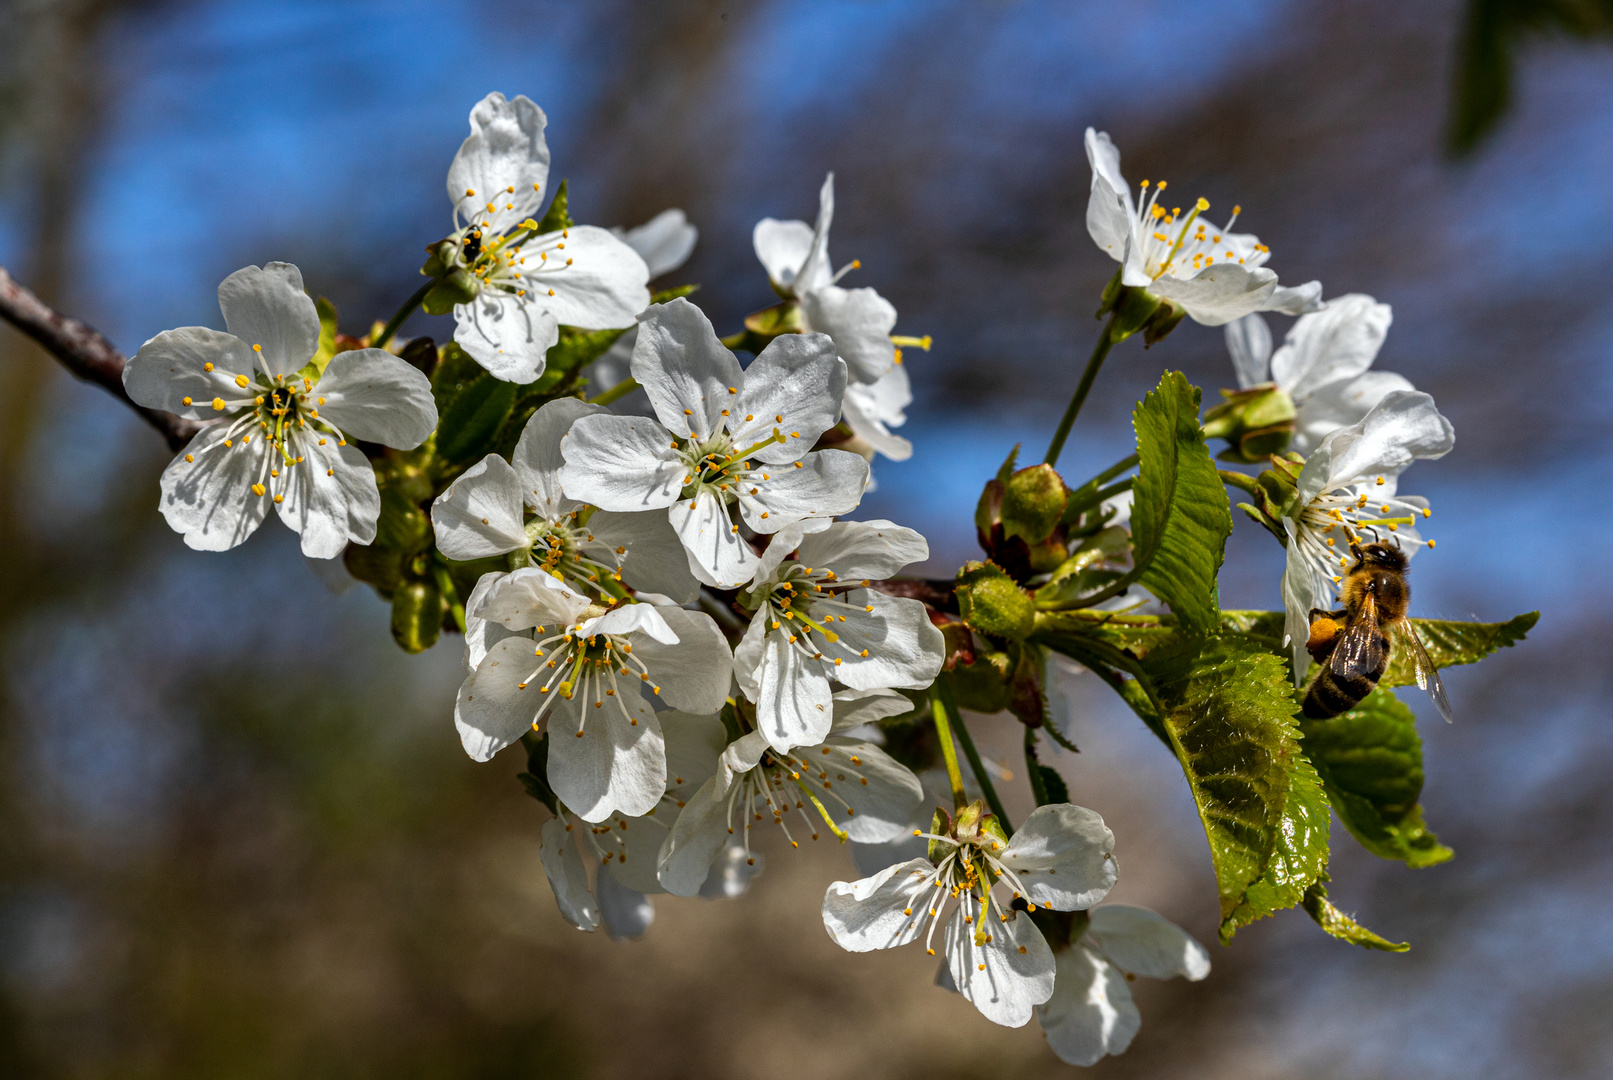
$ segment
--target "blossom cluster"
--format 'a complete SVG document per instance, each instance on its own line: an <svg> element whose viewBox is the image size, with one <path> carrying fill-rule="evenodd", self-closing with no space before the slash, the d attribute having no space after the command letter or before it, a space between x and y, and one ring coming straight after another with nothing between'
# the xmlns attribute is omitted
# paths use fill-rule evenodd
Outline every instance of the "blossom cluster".
<svg viewBox="0 0 1613 1080"><path fill-rule="evenodd" d="M429 248L425 282L388 325L350 338L287 262L243 268L218 287L225 332L192 326L158 333L127 364L123 382L133 402L205 423L161 477L160 511L190 547L218 552L243 543L274 508L312 560L336 560L393 602L393 635L416 652L446 628L463 636L463 676L451 714L464 751L479 763L518 746L528 791L547 806L540 860L563 918L580 929L633 940L650 927L654 894L737 898L762 869L764 848L833 838L850 846L860 877L828 885L820 911L827 934L850 953L918 943L941 960L937 979L999 1025L1039 1024L1059 1058L1082 1065L1127 1048L1140 1023L1126 983L1134 976L1205 978L1209 955L1187 932L1145 909L1103 902L1119 878L1114 836L1097 812L1070 802L1059 774L1036 758L1041 739L1071 745L1058 664L1103 674L1197 776L1172 719L1171 672L1148 667L1163 633L1183 656L1215 640L1258 652L1284 689L1254 735L1229 727L1241 750L1273 737L1272 770L1302 761L1285 678L1306 682L1313 609L1334 607L1363 541L1390 539L1407 556L1433 544L1417 531L1429 504L1398 489L1402 471L1453 448L1452 425L1403 376L1371 369L1392 321L1389 305L1355 294L1324 300L1320 282L1282 286L1258 237L1209 223L1207 200L1172 208L1165 181L1130 191L1110 137L1088 129L1090 237L1120 265L1099 309L1110 320L1044 463L1016 470L1014 455L984 490L973 523L987 556L944 583L899 580L931 555L923 535L888 520L856 520L877 456L904 461L914 445L896 433L913 398L902 351L930 348L930 338L895 335L897 309L871 287L846 288L829 255L835 176L823 180L816 221L762 219L751 239L778 301L723 338L683 288L652 293L649 284L690 259L699 233L680 209L628 230L574 224L564 183L551 188L545 114L532 101L489 94L447 173L452 231ZM1138 331L1153 343L1185 319L1223 329L1238 387L1169 442L1173 475L1208 476L1211 490L1165 492L1152 467L1141 404L1136 455L1074 487L1053 466L1107 350ZM1220 625L1214 579L1231 516L1203 440L1225 439L1225 461L1273 466L1256 478L1222 469L1220 479L1258 499L1244 508L1286 545L1281 644ZM1010 712L1023 723L1034 810L1013 829L957 706L979 713ZM1306 909L1335 937L1393 948L1326 904L1324 856L1300 883ZM415 308L453 317L452 345L392 337ZM1263 836L1294 837L1298 818L1273 796ZM1253 683L1209 662L1189 674L1212 688ZM1174 535L1170 569L1153 565L1172 519L1201 530ZM1203 784L1194 787L1208 831L1223 809ZM1279 349L1262 312L1296 318ZM1223 939L1258 879L1229 907L1223 878ZM1310 763L1272 790L1316 788Z"/></svg>

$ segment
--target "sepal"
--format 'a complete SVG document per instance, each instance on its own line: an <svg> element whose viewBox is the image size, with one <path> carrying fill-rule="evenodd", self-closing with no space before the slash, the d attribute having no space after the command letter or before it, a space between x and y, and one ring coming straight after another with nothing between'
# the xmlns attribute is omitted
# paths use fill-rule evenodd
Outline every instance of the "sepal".
<svg viewBox="0 0 1613 1080"><path fill-rule="evenodd" d="M1229 445L1217 455L1219 459L1244 464L1254 464L1286 451L1296 426L1297 412L1290 396L1273 383L1266 383L1246 390L1221 390L1223 401L1205 413L1202 427L1205 437L1224 439Z"/></svg>
<svg viewBox="0 0 1613 1080"><path fill-rule="evenodd" d="M1021 640L1029 634L1034 624L1035 606L1029 595L1000 567L993 563L970 561L958 572L956 590L960 613L971 628L985 634L1010 640Z"/></svg>

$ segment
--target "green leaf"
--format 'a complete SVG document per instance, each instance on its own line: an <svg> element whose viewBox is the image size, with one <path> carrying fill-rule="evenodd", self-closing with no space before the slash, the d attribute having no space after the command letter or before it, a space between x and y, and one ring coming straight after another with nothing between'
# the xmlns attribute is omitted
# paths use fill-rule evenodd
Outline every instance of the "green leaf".
<svg viewBox="0 0 1613 1080"><path fill-rule="evenodd" d="M1419 637L1437 668L1443 668L1475 663L1502 647L1509 647L1522 640L1538 621L1539 611L1522 614L1504 623L1483 623L1420 619L1411 619ZM1396 646L1388 668L1380 682L1382 686L1415 685L1415 670L1410 651Z"/></svg>
<svg viewBox="0 0 1613 1080"><path fill-rule="evenodd" d="M463 385L440 416L436 446L438 455L446 462L457 463L480 458L492 449L493 439L513 407L517 392L517 386L485 373Z"/></svg>
<svg viewBox="0 0 1613 1080"><path fill-rule="evenodd" d="M563 178L544 216L539 223L538 234L545 234L571 228L573 224L568 207L568 182Z"/></svg>
<svg viewBox="0 0 1613 1080"><path fill-rule="evenodd" d="M1424 825L1418 800L1424 781L1422 750L1412 711L1389 690L1380 686L1354 709L1329 720L1300 719L1304 751L1316 768L1332 806L1351 834L1371 853L1419 868L1447 861L1454 855Z"/></svg>
<svg viewBox="0 0 1613 1080"><path fill-rule="evenodd" d="M670 300L691 295L701 287L697 284L692 283L652 292L651 305L669 302Z"/></svg>
<svg viewBox="0 0 1613 1080"><path fill-rule="evenodd" d="M1260 877L1249 888L1242 902L1223 920L1219 933L1223 943L1228 942L1238 929L1250 923L1301 903L1309 889L1325 872L1329 855L1330 818L1328 805L1314 770L1301 756L1289 770L1290 788L1276 829L1276 846L1271 859Z"/></svg>
<svg viewBox="0 0 1613 1080"><path fill-rule="evenodd" d="M1217 574L1232 527L1228 497L1202 435L1198 418L1200 393L1180 372L1167 372L1158 386L1134 411L1139 461L1131 519L1135 567L1129 577L1168 604L1183 625L1198 632L1211 632L1218 624Z"/></svg>
<svg viewBox="0 0 1613 1080"><path fill-rule="evenodd" d="M535 393L552 394L577 375L581 369L605 353L625 333L627 328L618 328L599 330L584 330L563 325L559 331L558 341L547 351L544 373L531 388Z"/></svg>
<svg viewBox="0 0 1613 1080"><path fill-rule="evenodd" d="M1407 951L1410 947L1407 943L1393 943L1361 925L1331 904L1323 880L1317 880L1306 892L1303 903L1304 908L1324 931L1341 940L1370 949L1398 953Z"/></svg>
<svg viewBox="0 0 1613 1080"><path fill-rule="evenodd" d="M322 374L336 352L336 337L338 330L338 318L336 308L327 298L319 297L315 304L320 326L317 351L310 361L316 374Z"/></svg>
<svg viewBox="0 0 1613 1080"><path fill-rule="evenodd" d="M1046 795L1046 803L1058 804L1070 801L1068 787L1062 775L1050 766L1038 764L1036 768L1040 778L1042 787Z"/></svg>
<svg viewBox="0 0 1613 1080"><path fill-rule="evenodd" d="M1328 811L1312 768L1300 752L1294 714L1298 707L1282 659L1246 638L1227 636L1204 639L1183 639L1155 650L1141 667L1154 684L1164 713L1156 727L1175 753L1187 779L1209 841L1220 897L1223 942L1248 922L1297 903L1327 864ZM1146 706L1132 690L1128 703L1141 713Z"/></svg>

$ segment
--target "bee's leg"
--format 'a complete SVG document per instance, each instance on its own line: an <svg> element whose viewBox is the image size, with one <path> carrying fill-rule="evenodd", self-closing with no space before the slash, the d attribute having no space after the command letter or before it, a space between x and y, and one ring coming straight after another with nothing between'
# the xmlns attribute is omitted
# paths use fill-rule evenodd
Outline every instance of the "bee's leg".
<svg viewBox="0 0 1613 1080"><path fill-rule="evenodd" d="M1321 664L1327 661L1335 647L1338 635L1343 632L1347 617L1345 611L1329 612L1320 609L1312 609L1310 613L1310 633L1305 647L1316 663Z"/></svg>

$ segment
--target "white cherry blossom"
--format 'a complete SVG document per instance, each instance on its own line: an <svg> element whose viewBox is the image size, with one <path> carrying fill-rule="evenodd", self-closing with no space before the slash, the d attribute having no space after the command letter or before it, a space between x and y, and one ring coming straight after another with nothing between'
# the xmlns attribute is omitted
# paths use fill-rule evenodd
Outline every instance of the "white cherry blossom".
<svg viewBox="0 0 1613 1080"><path fill-rule="evenodd" d="M698 239L698 228L689 222L684 210L674 208L663 211L647 222L630 229L613 228L612 232L634 249L647 263L651 280L681 267L692 254ZM629 377L631 358L637 338L637 323L624 332L607 351L588 367L589 396L595 396L610 389ZM646 404L636 400L623 410L642 415L650 415Z"/></svg>
<svg viewBox="0 0 1613 1080"><path fill-rule="evenodd" d="M606 592L614 580L636 589L664 595L681 604L693 600L698 590L678 538L663 513L622 514L596 510L565 495L561 486L562 442L573 422L581 416L609 414L608 410L570 397L547 402L527 421L510 463L493 453L464 472L434 501L431 513L438 550L449 559L464 561L514 554L513 565L533 565L557 574L579 592Z"/></svg>
<svg viewBox="0 0 1613 1080"><path fill-rule="evenodd" d="M868 485L868 465L859 455L837 450L810 451L819 436L838 421L846 374L829 340L821 335L784 335L772 341L744 372L698 308L681 298L645 311L632 361L633 376L645 389L658 418L594 415L578 418L562 446L565 462L560 477L567 495L619 514L663 509L686 550L690 570L701 583L720 588L736 588L750 579L761 561L733 517L735 509L751 531L766 534L807 518L827 518L853 510Z"/></svg>
<svg viewBox="0 0 1613 1080"><path fill-rule="evenodd" d="M1383 398L1360 420L1327 436L1306 462L1297 481L1297 500L1291 515L1283 519L1289 536L1282 588L1286 612L1285 643L1292 649L1296 682L1302 680L1311 660L1304 647L1309 635L1309 611L1314 608L1332 608L1344 570L1350 563L1349 545L1359 538L1376 536L1399 545L1409 557L1426 544L1417 533L1416 522L1431 515L1426 499L1397 493L1399 474L1416 460L1440 459L1454 446L1454 430L1427 393L1395 390Z"/></svg>
<svg viewBox="0 0 1613 1080"><path fill-rule="evenodd" d="M543 825L541 859L561 913L575 927L589 932L603 925L611 937L619 940L641 937L655 914L649 895L664 892L656 877L656 858L661 845L693 791L710 778L724 749L725 731L718 716L694 716L670 710L659 714L665 743L667 790L645 814L629 818L617 812L594 824L575 818L562 803L557 816ZM592 886L586 869L595 867Z"/></svg>
<svg viewBox="0 0 1613 1080"><path fill-rule="evenodd" d="M771 819L795 848L800 846L789 820L792 814L801 818L797 828L811 839L818 840L820 825L861 843L885 843L908 831L908 821L924 794L918 778L871 741L846 734L831 734L821 744L784 753L773 750L761 732L750 731L726 747L715 773L689 799L661 848L657 867L661 886L677 895L700 893L720 855L737 833L747 864L754 861L750 836L751 825ZM852 691L834 694L832 732L844 732L912 709L908 699L893 691Z"/></svg>
<svg viewBox="0 0 1613 1080"><path fill-rule="evenodd" d="M604 609L544 570L527 566L493 582L476 600L474 616L516 633L491 643L459 691L454 718L468 755L484 762L530 729L549 732L548 783L557 796L582 819L597 823L615 812L632 817L647 813L667 790L666 758L661 724L640 685L675 708L698 715L716 712L725 700L731 680L731 657L726 640L708 615L639 603Z"/></svg>
<svg viewBox="0 0 1613 1080"><path fill-rule="evenodd" d="M821 188L819 213L814 226L798 220L763 219L753 230L753 245L778 295L798 301L804 331L828 333L849 370L844 419L862 445L893 460L905 460L912 455L911 443L888 430L905 424L905 408L912 398L899 344L929 350L931 339L893 336L897 310L873 288L844 289L837 281L860 263L855 261L833 272L827 250L834 209L834 176L830 172Z"/></svg>
<svg viewBox="0 0 1613 1080"><path fill-rule="evenodd" d="M1164 980L1178 976L1194 982L1206 977L1211 966L1207 950L1186 932L1150 910L1124 905L1106 905L1090 910L1084 935L1076 942L1055 953L1056 978L1053 996L1035 1010L1051 1048L1064 1063L1089 1067L1104 1056L1124 1053L1141 1024L1127 981L1134 975Z"/></svg>
<svg viewBox="0 0 1613 1080"><path fill-rule="evenodd" d="M1390 392L1415 389L1409 381L1398 374L1369 370L1382 346L1392 320L1392 308L1363 294L1351 294L1331 299L1323 310L1300 317L1289 331L1282 347L1273 352L1270 331L1261 315L1252 313L1225 325L1226 338L1241 390L1271 382L1290 397L1298 413L1290 448L1304 455L1312 451L1330 432L1358 421Z"/></svg>
<svg viewBox="0 0 1613 1080"><path fill-rule="evenodd" d="M540 234L535 219L552 193L545 189L550 169L543 110L522 95L510 101L495 91L477 104L470 114L471 131L450 165L446 187L454 208L456 258L477 280L481 292L472 302L455 305L455 341L495 377L517 383L531 383L544 373L547 350L557 342L561 324L594 330L631 326L635 316L649 304L648 267L633 247L605 229L585 225Z"/></svg>
<svg viewBox="0 0 1613 1080"><path fill-rule="evenodd" d="M1120 264L1122 284L1143 288L1180 306L1195 322L1216 327L1253 312L1271 310L1297 315L1320 308L1321 284L1315 281L1296 288L1280 286L1276 274L1264 266L1271 252L1255 235L1231 232L1242 208L1236 207L1225 225L1218 227L1199 219L1210 204L1200 197L1184 215L1180 207L1168 207L1165 181L1152 186L1145 179L1136 203L1120 169L1120 155L1107 134L1088 128L1084 139L1093 174L1087 214L1088 231L1096 244Z"/></svg>
<svg viewBox="0 0 1613 1080"><path fill-rule="evenodd" d="M865 522L837 522L810 534L799 524L780 531L762 556L752 582L739 599L755 615L735 651L735 677L746 698L755 703L758 731L775 751L819 743L830 730L832 682L859 689L928 687L946 659L944 639L919 600L895 597L866 587L874 580L890 578L908 564L928 558L928 544L918 532L881 520Z"/></svg>
<svg viewBox="0 0 1613 1080"><path fill-rule="evenodd" d="M228 332L192 326L162 332L146 342L124 368L124 386L135 403L195 420L218 420L200 430L162 475L160 510L192 549L229 550L251 536L273 507L285 524L300 534L303 554L318 559L336 558L350 540L363 545L373 541L380 508L379 492L369 460L349 440L358 439L406 450L421 444L435 428L438 416L427 377L404 361L378 348L337 353L321 373L309 365L319 347L320 322L297 267L284 262L240 269L224 280L217 291Z"/></svg>
<svg viewBox="0 0 1613 1080"><path fill-rule="evenodd" d="M928 953L935 955L935 930L944 921L945 968L955 987L991 1021L1011 1027L1023 1026L1054 993L1056 958L1027 912L1041 906L1070 912L1092 907L1106 896L1117 878L1112 835L1096 812L1065 802L1036 808L1006 845L993 817L982 819L978 803L961 812L950 834L928 834L942 853L934 865L926 857L900 863L856 882L833 882L825 896L822 918L832 939L848 951L861 952L904 945L923 937Z"/></svg>

